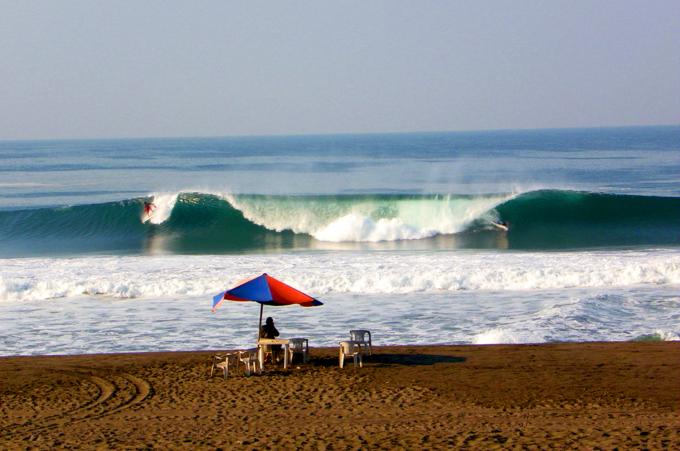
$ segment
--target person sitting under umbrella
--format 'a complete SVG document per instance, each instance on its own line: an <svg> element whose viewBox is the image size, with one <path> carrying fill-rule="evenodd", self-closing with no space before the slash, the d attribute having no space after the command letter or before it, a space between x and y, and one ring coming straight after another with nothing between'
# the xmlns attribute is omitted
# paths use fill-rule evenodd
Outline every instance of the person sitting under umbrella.
<svg viewBox="0 0 680 451"><path fill-rule="evenodd" d="M272 317L266 317L265 325L261 326L260 334L260 338L273 339L279 336L279 332L274 325L274 321ZM278 362L281 351L282 345L272 345L268 346L269 350L272 354L272 361Z"/></svg>

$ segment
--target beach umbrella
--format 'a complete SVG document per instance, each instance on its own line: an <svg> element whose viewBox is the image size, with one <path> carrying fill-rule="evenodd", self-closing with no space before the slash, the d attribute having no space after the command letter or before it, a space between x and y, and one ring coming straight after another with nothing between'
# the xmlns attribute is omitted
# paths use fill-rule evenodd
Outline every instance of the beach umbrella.
<svg viewBox="0 0 680 451"><path fill-rule="evenodd" d="M263 309L264 305L279 306L297 304L304 307L310 307L324 305L320 301L264 273L264 274L237 283L236 286L213 297L212 311L215 312L216 308L225 300L241 302L256 302L260 304L260 309L258 333L258 340L261 327Z"/></svg>

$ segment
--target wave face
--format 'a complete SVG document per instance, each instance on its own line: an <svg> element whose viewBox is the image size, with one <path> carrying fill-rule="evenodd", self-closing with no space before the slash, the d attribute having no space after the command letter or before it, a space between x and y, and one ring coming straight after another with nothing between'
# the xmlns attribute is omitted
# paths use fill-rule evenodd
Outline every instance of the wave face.
<svg viewBox="0 0 680 451"><path fill-rule="evenodd" d="M499 206L497 210L500 216L511 224L511 232L508 237L512 247L520 249L597 247L604 246L667 245L680 245L680 198L672 197L639 196L561 191L536 191L524 194L511 201Z"/></svg>
<svg viewBox="0 0 680 451"><path fill-rule="evenodd" d="M152 197L157 208L152 219L146 224L141 221L143 198L108 203L28 210L0 211L0 238L4 244L0 252L4 256L97 253L171 253L188 254L252 252L282 249L450 249L461 248L556 249L652 245L673 246L680 244L680 198L605 194L550 190L540 190L517 195L382 195L304 196L225 195L200 193L158 194ZM503 233L491 224L499 219L510 223L510 232Z"/></svg>

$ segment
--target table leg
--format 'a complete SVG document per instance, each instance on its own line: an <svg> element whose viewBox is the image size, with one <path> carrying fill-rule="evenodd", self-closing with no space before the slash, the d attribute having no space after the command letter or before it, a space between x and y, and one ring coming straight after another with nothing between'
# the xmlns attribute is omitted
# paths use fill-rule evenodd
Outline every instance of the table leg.
<svg viewBox="0 0 680 451"><path fill-rule="evenodd" d="M284 369L286 369L288 368L289 350L289 344L285 344L284 355Z"/></svg>
<svg viewBox="0 0 680 451"><path fill-rule="evenodd" d="M258 352L257 354L260 366L260 370L264 372L264 363L265 357L264 346L260 345L258 345Z"/></svg>

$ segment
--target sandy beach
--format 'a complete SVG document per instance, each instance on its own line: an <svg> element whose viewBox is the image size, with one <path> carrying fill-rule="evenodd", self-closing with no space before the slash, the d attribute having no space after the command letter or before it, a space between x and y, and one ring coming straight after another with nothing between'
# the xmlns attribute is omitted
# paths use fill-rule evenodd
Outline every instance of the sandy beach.
<svg viewBox="0 0 680 451"><path fill-rule="evenodd" d="M472 346L414 346L378 348L362 369L337 368L336 349L312 349L312 360L306 365L295 363L289 371L271 368L262 376L209 377L209 352L27 357L0 358L0 449L295 449L466 449L620 448L678 449L680 438L680 343L674 342Z"/></svg>

